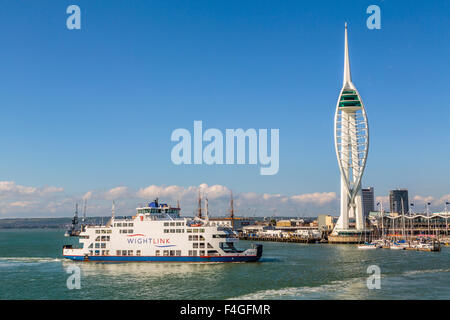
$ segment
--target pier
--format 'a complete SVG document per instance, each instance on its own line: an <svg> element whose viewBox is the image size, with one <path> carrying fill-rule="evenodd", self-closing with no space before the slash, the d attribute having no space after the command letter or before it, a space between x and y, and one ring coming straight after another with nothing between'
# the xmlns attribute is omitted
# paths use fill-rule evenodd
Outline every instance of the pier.
<svg viewBox="0 0 450 320"><path fill-rule="evenodd" d="M238 237L241 240L262 241L281 242L302 243L312 244L319 243L325 243L328 241L315 238L305 238L293 236L289 237L266 236L242 236L242 235Z"/></svg>

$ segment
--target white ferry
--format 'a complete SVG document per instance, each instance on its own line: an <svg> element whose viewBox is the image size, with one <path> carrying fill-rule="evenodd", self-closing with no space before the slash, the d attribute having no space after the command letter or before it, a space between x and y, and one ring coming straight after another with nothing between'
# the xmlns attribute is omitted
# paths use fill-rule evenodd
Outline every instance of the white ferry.
<svg viewBox="0 0 450 320"><path fill-rule="evenodd" d="M84 226L79 235L80 248L74 248L70 245L64 245L63 250L63 258L82 261L92 261L123 262L127 261L144 262L249 262L258 261L262 254L262 245L255 245L244 251L236 249L234 245L239 240L236 234L230 227L219 225L215 222L209 220L207 214L204 219L196 217L192 219L180 217L180 208L158 203L157 199L147 206L138 208L136 215L129 219L115 219L114 214L106 225L98 226Z"/></svg>

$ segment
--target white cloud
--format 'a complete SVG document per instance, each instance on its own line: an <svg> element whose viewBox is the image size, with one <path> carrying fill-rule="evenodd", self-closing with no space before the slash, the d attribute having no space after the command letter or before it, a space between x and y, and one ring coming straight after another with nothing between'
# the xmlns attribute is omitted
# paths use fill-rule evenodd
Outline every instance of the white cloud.
<svg viewBox="0 0 450 320"><path fill-rule="evenodd" d="M296 202L305 203L309 203L321 205L325 204L330 203L337 200L337 197L335 192L327 192L321 193L317 192L315 193L297 195L290 197L290 199Z"/></svg>
<svg viewBox="0 0 450 320"><path fill-rule="evenodd" d="M82 198L83 200L87 200L91 199L93 195L93 191L89 191L85 193Z"/></svg>
<svg viewBox="0 0 450 320"><path fill-rule="evenodd" d="M211 216L225 215L229 213L231 188L221 185L209 185L204 183L197 186L161 185L151 185L134 190L126 186L119 186L106 190L91 190L81 194L67 195L62 187L45 186L41 187L17 185L12 181L0 181L0 213L3 217L8 216L33 217L72 216L76 202L81 206L83 200L88 199L87 211L89 216L102 216L109 215L111 211L111 201L116 200L116 214L130 216L134 214L137 206L158 197L160 201L175 205L180 200L183 215L192 215L197 209L197 199L199 190L203 197L208 197ZM277 193L235 192L233 194L236 215L267 216L273 215L282 216L315 216L319 214L330 214L337 215L339 211L339 196L334 192L318 192L289 195L285 195ZM432 202L433 209L441 210L442 204L450 200L450 195L438 197L416 195L413 200L420 203ZM386 211L389 206L389 196L377 196L375 201L382 202Z"/></svg>
<svg viewBox="0 0 450 320"><path fill-rule="evenodd" d="M10 198L16 196L42 196L57 193L64 191L64 189L60 187L48 186L37 188L39 187L35 187L19 185L12 181L0 181L0 198Z"/></svg>
<svg viewBox="0 0 450 320"><path fill-rule="evenodd" d="M119 186L111 189L105 193L105 198L109 200L113 200L126 197L128 193L128 187L123 186Z"/></svg>
<svg viewBox="0 0 450 320"><path fill-rule="evenodd" d="M413 200L420 203L426 203L434 201L436 199L432 196L423 196L417 195L413 197Z"/></svg>

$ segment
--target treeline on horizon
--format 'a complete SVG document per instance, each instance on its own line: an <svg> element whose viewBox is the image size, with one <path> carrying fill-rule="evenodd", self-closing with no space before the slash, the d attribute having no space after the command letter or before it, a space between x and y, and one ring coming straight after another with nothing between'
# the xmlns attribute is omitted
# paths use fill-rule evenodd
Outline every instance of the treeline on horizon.
<svg viewBox="0 0 450 320"><path fill-rule="evenodd" d="M33 228L50 228L54 229L63 228L67 228L72 222L72 217L64 217L62 218L10 218L0 219L0 229L10 229ZM103 221L105 222L109 220L109 217L88 217L86 222L89 224L99 224ZM81 223L81 219L79 219L79 224Z"/></svg>

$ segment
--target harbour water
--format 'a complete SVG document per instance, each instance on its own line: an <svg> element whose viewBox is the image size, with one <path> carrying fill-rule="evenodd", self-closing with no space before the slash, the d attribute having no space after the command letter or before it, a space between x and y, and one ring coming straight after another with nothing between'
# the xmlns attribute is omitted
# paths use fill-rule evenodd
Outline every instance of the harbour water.
<svg viewBox="0 0 450 320"><path fill-rule="evenodd" d="M264 248L263 258L257 263L117 263L72 262L63 260L61 254L62 245L70 242L77 243L77 238L64 238L64 230L26 229L20 230L0 230L0 299L450 299L450 247L445 247L439 252L428 252L385 250L358 250L355 245L280 243L263 242ZM378 265L381 271L381 288L368 290L367 284L367 268L372 265ZM66 271L71 264L81 268L81 289L68 289L66 283L69 275ZM239 241L239 247L248 248L251 242Z"/></svg>

